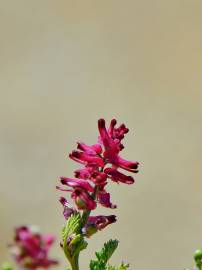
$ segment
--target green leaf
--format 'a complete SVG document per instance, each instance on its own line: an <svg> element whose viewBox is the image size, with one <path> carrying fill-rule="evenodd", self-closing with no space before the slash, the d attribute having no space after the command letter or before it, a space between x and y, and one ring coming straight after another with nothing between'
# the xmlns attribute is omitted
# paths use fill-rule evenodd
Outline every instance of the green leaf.
<svg viewBox="0 0 202 270"><path fill-rule="evenodd" d="M125 264L123 263L117 267L109 265L107 266L107 270L127 270L129 268L129 264Z"/></svg>
<svg viewBox="0 0 202 270"><path fill-rule="evenodd" d="M198 269L201 270L202 268L202 249L199 249L194 252L194 257L195 263Z"/></svg>
<svg viewBox="0 0 202 270"><path fill-rule="evenodd" d="M80 233L79 232L81 228L81 217L80 213L76 213L72 215L68 218L68 219L65 225L62 229L62 240L64 241L67 236L74 234Z"/></svg>
<svg viewBox="0 0 202 270"><path fill-rule="evenodd" d="M6 263L8 262L4 263L3 263L0 269L3 270L13 270L13 268L10 263Z"/></svg>
<svg viewBox="0 0 202 270"><path fill-rule="evenodd" d="M106 263L107 263L110 258L118 246L118 241L116 240L109 240L108 242L104 244L104 246L101 251L95 253L98 260L101 261L101 260Z"/></svg>
<svg viewBox="0 0 202 270"><path fill-rule="evenodd" d="M106 270L107 268L107 264L108 260L109 260L116 249L118 245L118 241L116 240L109 240L108 242L103 245L105 246L101 249L102 250L95 253L97 260L91 260L90 263L90 269L93 270Z"/></svg>
<svg viewBox="0 0 202 270"><path fill-rule="evenodd" d="M64 249L65 254L69 261L70 261L79 254L79 252L86 248L87 247L87 243L84 239L84 237L81 232L81 225L82 227L81 217L80 213L76 213L71 216L70 216L65 225L62 229L63 251Z"/></svg>
<svg viewBox="0 0 202 270"><path fill-rule="evenodd" d="M74 256L78 254L83 250L86 249L86 248L88 244L84 239L83 235L79 234L75 236L70 243L69 246L74 252L73 252L72 256Z"/></svg>

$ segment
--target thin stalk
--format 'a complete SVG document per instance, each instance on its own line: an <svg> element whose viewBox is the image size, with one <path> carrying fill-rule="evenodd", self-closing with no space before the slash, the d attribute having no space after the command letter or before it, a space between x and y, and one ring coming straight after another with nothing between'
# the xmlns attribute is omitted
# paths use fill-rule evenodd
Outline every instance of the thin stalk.
<svg viewBox="0 0 202 270"><path fill-rule="evenodd" d="M79 270L79 255L78 255L73 258L72 259L70 262L72 270Z"/></svg>

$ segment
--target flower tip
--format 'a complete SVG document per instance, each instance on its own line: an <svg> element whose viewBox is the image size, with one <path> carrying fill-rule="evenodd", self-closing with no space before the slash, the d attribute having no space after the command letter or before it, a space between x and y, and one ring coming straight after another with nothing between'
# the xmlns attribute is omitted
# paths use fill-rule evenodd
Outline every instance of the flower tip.
<svg viewBox="0 0 202 270"><path fill-rule="evenodd" d="M76 143L77 145L77 149L83 150L82 145L85 144L81 141L77 141ZM74 149L74 151L75 151L75 150Z"/></svg>
<svg viewBox="0 0 202 270"><path fill-rule="evenodd" d="M117 124L117 120L115 118L111 120L111 125L114 126Z"/></svg>
<svg viewBox="0 0 202 270"><path fill-rule="evenodd" d="M101 127L105 127L105 120L102 118L98 120L98 126Z"/></svg>
<svg viewBox="0 0 202 270"><path fill-rule="evenodd" d="M128 178L126 182L126 184L130 185L135 183L135 181L133 177L132 176L128 176Z"/></svg>
<svg viewBox="0 0 202 270"><path fill-rule="evenodd" d="M139 163L140 162L135 162L131 164L130 168L133 169L138 169Z"/></svg>
<svg viewBox="0 0 202 270"><path fill-rule="evenodd" d="M81 152L74 150L73 149L72 153L70 153L69 157L72 158L72 157L79 158L79 153ZM71 156L70 157L70 155L71 155Z"/></svg>
<svg viewBox="0 0 202 270"><path fill-rule="evenodd" d="M116 215L113 215L109 216L109 219L110 223L113 223L117 221L117 219Z"/></svg>
<svg viewBox="0 0 202 270"><path fill-rule="evenodd" d="M61 182L64 186L66 183L65 179L62 179L61 177Z"/></svg>
<svg viewBox="0 0 202 270"><path fill-rule="evenodd" d="M61 183L64 185L66 184L67 180L67 178L63 176L60 176L59 178Z"/></svg>
<svg viewBox="0 0 202 270"><path fill-rule="evenodd" d="M66 198L61 196L59 199L59 202L63 205L65 205L67 202Z"/></svg>

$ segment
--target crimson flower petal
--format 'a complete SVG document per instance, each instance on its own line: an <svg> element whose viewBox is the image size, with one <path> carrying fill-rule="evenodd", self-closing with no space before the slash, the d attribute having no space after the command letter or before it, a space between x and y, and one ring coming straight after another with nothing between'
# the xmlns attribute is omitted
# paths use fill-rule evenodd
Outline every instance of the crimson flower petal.
<svg viewBox="0 0 202 270"><path fill-rule="evenodd" d="M110 224L116 222L116 216L114 215L110 215L106 216L102 215L97 215L99 216L90 216L88 219L87 225L86 225L87 227L93 225L95 225L98 230L102 230L103 229Z"/></svg>
<svg viewBox="0 0 202 270"><path fill-rule="evenodd" d="M102 152L102 148L100 144L96 144L89 146L82 142L78 142L77 144L78 144L77 148L89 154L98 155L96 154L101 154Z"/></svg>
<svg viewBox="0 0 202 270"><path fill-rule="evenodd" d="M74 178L60 177L61 183L64 185L66 185L73 188L81 188L90 192L93 192L94 189L93 188L89 183L89 182L83 179Z"/></svg>
<svg viewBox="0 0 202 270"><path fill-rule="evenodd" d="M75 190L72 194L72 198L76 200L75 201L77 205L78 209L83 210L93 210L95 209L97 204L96 203L91 197L88 193L82 190Z"/></svg>
<svg viewBox="0 0 202 270"><path fill-rule="evenodd" d="M104 192L99 192L97 196L98 200L99 203L103 206L108 208L112 208L113 209L117 207L117 206L111 203L110 198L110 193Z"/></svg>
<svg viewBox="0 0 202 270"><path fill-rule="evenodd" d="M112 181L117 182L121 182L127 184L133 184L134 182L134 180L132 176L129 176L125 175L117 170L118 169L111 168L107 168L103 171L111 178Z"/></svg>
<svg viewBox="0 0 202 270"><path fill-rule="evenodd" d="M107 216L100 215L98 216L91 216L89 217L86 225L83 229L83 231L87 237L89 237L91 236L99 230L101 230L108 226L109 225L115 222L116 222L116 217L115 215L111 215Z"/></svg>
<svg viewBox="0 0 202 270"><path fill-rule="evenodd" d="M72 208L68 202L67 202L66 198L62 197L60 197L60 201L59 199L60 202L63 206L64 210L63 209L63 214L66 220L74 213L76 212L76 210Z"/></svg>
<svg viewBox="0 0 202 270"><path fill-rule="evenodd" d="M88 164L94 164L98 166L102 167L104 166L104 162L103 159L98 156L92 155L84 152L76 151L72 151L72 153L68 156L75 161L76 161L85 165Z"/></svg>
<svg viewBox="0 0 202 270"><path fill-rule="evenodd" d="M138 172L137 168L138 169L139 162L136 162L128 161L119 156L118 156L115 163L116 163L117 166L128 171L136 173Z"/></svg>
<svg viewBox="0 0 202 270"><path fill-rule="evenodd" d="M48 255L49 250L52 245L54 241L54 237L51 235L42 235L31 227L25 226L20 226L22 227L18 227L15 231L15 235L14 242L11 246L10 244L12 254L14 257L16 261L22 268L30 270L34 270L40 268L47 268L53 265L58 264L58 262L59 261L50 259Z"/></svg>

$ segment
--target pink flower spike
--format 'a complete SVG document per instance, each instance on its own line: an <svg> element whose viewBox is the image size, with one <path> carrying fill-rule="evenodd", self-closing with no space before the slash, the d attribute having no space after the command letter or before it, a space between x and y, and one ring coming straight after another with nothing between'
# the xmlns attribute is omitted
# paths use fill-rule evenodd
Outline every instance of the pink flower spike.
<svg viewBox="0 0 202 270"><path fill-rule="evenodd" d="M12 255L13 255L17 263L24 269L29 270L33 270L43 268L48 268L59 263L57 260L50 259L48 255L49 250L53 243L55 238L51 235L42 235L32 227L24 226L16 228L15 232L14 243L10 246Z"/></svg>
<svg viewBox="0 0 202 270"><path fill-rule="evenodd" d="M132 176L129 176L125 175L117 170L118 169L112 168L107 168L103 171L111 178L112 181L117 182L121 182L127 184L133 184L134 182L134 180Z"/></svg>
<svg viewBox="0 0 202 270"><path fill-rule="evenodd" d="M60 177L61 183L64 185L66 185L73 188L81 188L87 191L92 192L93 192L94 189L93 188L89 183L88 181L82 179L74 178Z"/></svg>
<svg viewBox="0 0 202 270"><path fill-rule="evenodd" d="M117 127L117 123L116 119L112 119L109 126L107 127L104 119L98 119L98 128L99 132L98 143L92 145L88 145L82 142L77 142L77 150L72 151L69 155L71 159L83 165L82 168L75 170L74 173L75 178L62 177L60 178L62 185L67 185L66 189L62 187L57 187L58 190L71 192L71 197L75 200L78 210L95 209L96 205L96 202L101 204L102 206L110 208L116 208L116 205L112 204L110 200L110 193L106 193L105 186L109 183L109 179L117 183L133 184L135 181L133 177L122 173L120 168L133 173L138 173L138 164L140 163L126 160L120 156L120 153L124 147L122 141L125 135L129 130L123 123ZM64 202L63 203L64 209L68 208ZM67 214L69 215L69 209Z"/></svg>

